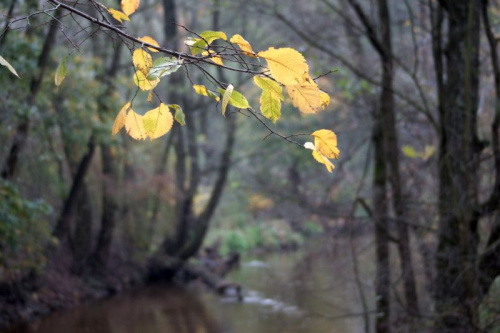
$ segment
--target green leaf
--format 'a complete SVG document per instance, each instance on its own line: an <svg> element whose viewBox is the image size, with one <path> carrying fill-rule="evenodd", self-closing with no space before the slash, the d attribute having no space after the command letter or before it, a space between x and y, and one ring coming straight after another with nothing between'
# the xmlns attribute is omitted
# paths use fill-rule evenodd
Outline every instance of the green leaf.
<svg viewBox="0 0 500 333"><path fill-rule="evenodd" d="M168 107L170 107L174 109L175 111L174 119L182 126L186 125L185 120L185 115L182 109L179 105L175 104L169 104Z"/></svg>
<svg viewBox="0 0 500 333"><path fill-rule="evenodd" d="M220 97L216 93L212 91L207 89L204 85L193 85L193 88L197 94L204 96L210 97L211 98L218 102L220 101Z"/></svg>
<svg viewBox="0 0 500 333"><path fill-rule="evenodd" d="M402 147L402 151L404 155L410 158L417 158L421 157L422 154L416 151L412 146L406 145Z"/></svg>
<svg viewBox="0 0 500 333"><path fill-rule="evenodd" d="M147 78L149 80L155 80L162 77L173 73L177 71L181 66L183 60L178 60L175 58L164 57L156 59L153 63L153 65L150 69Z"/></svg>
<svg viewBox="0 0 500 333"><path fill-rule="evenodd" d="M65 78L67 73L66 62L68 56L64 56L66 57L63 57L58 66L56 71L55 78L55 83L56 87L59 87L62 83Z"/></svg>
<svg viewBox="0 0 500 333"><path fill-rule="evenodd" d="M284 97L282 87L276 82L272 80L266 78L262 78L255 76L254 78L254 82L258 87L262 89L262 92L260 100L260 108L261 112L266 118L271 120L274 124L280 118L281 112L281 101L284 101Z"/></svg>
<svg viewBox="0 0 500 333"><path fill-rule="evenodd" d="M250 107L250 105L246 98L239 92L235 90L234 91L234 86L233 89L230 95L228 102L231 105L237 108L244 109L246 109ZM222 88L218 88L218 92L224 96L226 92L227 94L227 90L228 89L224 90Z"/></svg>
<svg viewBox="0 0 500 333"><path fill-rule="evenodd" d="M225 33L221 31L206 31L200 34L200 38L190 38L184 42L186 45L190 46L190 49L193 55L199 54L214 41L218 39L222 39L227 41L227 37Z"/></svg>
<svg viewBox="0 0 500 333"><path fill-rule="evenodd" d="M0 57L0 64L8 68L10 72L19 78L20 78L16 71L10 64L10 63L1 56Z"/></svg>

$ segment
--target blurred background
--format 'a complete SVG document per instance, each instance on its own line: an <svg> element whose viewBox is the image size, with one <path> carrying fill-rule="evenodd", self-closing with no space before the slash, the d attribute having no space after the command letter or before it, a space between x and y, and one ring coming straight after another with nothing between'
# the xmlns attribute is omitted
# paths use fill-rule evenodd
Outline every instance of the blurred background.
<svg viewBox="0 0 500 333"><path fill-rule="evenodd" d="M322 128L336 132L341 153L331 174L311 157L311 152L277 137L247 112L231 108L224 119L216 102L193 92L192 84L210 85L202 70L189 65L163 79L156 89L153 104L133 83L132 51L140 45L51 2L32 0L5 0L0 3L0 54L17 70L20 80L2 66L0 73L0 329L25 321L12 332L496 332L498 328L500 256L500 136L500 65L497 49L500 18L499 1L374 0L252 0L142 0L139 8L122 27L94 1L62 2L98 20L107 20L133 37L151 36L163 47L189 54L185 39L207 30L243 35L256 51L288 46L302 52L319 87L331 96L330 106L314 115L303 115L287 100L276 125L262 118L274 130L302 144L311 140L310 133ZM153 141L135 141L124 133L111 137L113 121L124 104L133 99L135 111L141 115L162 101L183 106L187 126L175 125L169 134ZM203 66L223 83L232 83L258 111L260 93L249 74ZM53 82L57 66L67 56L67 77L57 89ZM34 320L54 310L70 308L85 301L117 294L113 298ZM119 8L119 2L104 0L102 6ZM170 282L139 288L151 281Z"/></svg>

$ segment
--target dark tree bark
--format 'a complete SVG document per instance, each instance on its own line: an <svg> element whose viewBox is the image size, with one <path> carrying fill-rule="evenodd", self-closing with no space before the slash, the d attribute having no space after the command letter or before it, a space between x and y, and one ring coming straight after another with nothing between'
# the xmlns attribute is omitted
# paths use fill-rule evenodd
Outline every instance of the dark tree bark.
<svg viewBox="0 0 500 333"><path fill-rule="evenodd" d="M37 95L38 95L45 71L49 61L49 55L55 43L55 38L59 25L56 20L52 20L47 34L45 40L42 50L39 56L37 66L38 72L31 78L29 95L27 98L27 103L29 107L35 104ZM1 177L5 179L12 179L17 169L19 156L25 145L28 138L30 122L28 116L23 116L20 120L16 128L15 134L8 154L2 168ZM58 10L55 15L56 19L59 19L61 14L61 10Z"/></svg>
<svg viewBox="0 0 500 333"><path fill-rule="evenodd" d="M437 274L435 292L436 311L440 317L437 324L438 332L473 332L478 330L478 301L476 268L478 245L478 216L473 212L477 204L477 180L480 150L476 133L479 79L479 60L480 0L463 0L459 1L443 0L439 3L447 14L448 19L447 44L444 50L444 59L447 70L437 74L447 74L437 80L442 80L442 91L438 94L440 98L440 107L439 202L440 221L439 225L438 248L436 256ZM435 41L435 54L437 54L437 46L442 41ZM435 60L439 67L443 60L439 58Z"/></svg>

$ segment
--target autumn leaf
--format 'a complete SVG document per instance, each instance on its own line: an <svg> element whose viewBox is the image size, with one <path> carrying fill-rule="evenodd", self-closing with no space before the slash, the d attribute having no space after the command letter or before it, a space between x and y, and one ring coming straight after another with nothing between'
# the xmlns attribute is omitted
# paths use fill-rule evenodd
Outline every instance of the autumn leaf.
<svg viewBox="0 0 500 333"><path fill-rule="evenodd" d="M152 37L148 36L143 36L145 37L137 38L140 40L146 43L159 47L159 45ZM149 47L146 48L152 52L159 52L159 51L153 48Z"/></svg>
<svg viewBox="0 0 500 333"><path fill-rule="evenodd" d="M320 93L321 107L324 111L325 109L330 103L330 96L325 92L320 90Z"/></svg>
<svg viewBox="0 0 500 333"><path fill-rule="evenodd" d="M286 85L294 85L301 84L304 80L304 76L308 74L309 69L305 59L299 52L291 48L280 48L276 49L272 47L266 51L262 51L257 54L260 57L266 59L271 74L279 83Z"/></svg>
<svg viewBox="0 0 500 333"><path fill-rule="evenodd" d="M237 91L233 87L229 96L228 103L233 106L237 108L244 109L249 108L250 106L247 99L246 99L244 95ZM219 88L218 87L218 92L224 96L227 92L227 88L226 90ZM222 113L225 114L225 111ZM223 102L224 104L224 100L223 98Z"/></svg>
<svg viewBox="0 0 500 333"><path fill-rule="evenodd" d="M308 114L315 113L320 109L322 105L320 89L318 87L315 83L309 83L304 81L302 84L290 85L285 86L288 94L292 102L292 104L300 110L300 112Z"/></svg>
<svg viewBox="0 0 500 333"><path fill-rule="evenodd" d="M121 3L122 11L128 16L134 13L138 8L140 4L140 0L122 0Z"/></svg>
<svg viewBox="0 0 500 333"><path fill-rule="evenodd" d="M337 137L335 133L329 130L322 129L316 131L311 134L315 139L314 145L322 154L328 158L333 158L338 159L340 152L337 146Z"/></svg>
<svg viewBox="0 0 500 333"><path fill-rule="evenodd" d="M329 173L331 173L335 167L331 161L320 152L318 151L313 151L312 154L315 160L320 163L325 165L326 168Z"/></svg>
<svg viewBox="0 0 500 333"><path fill-rule="evenodd" d="M224 65L221 57L215 52L211 50L207 51L204 51L200 54L203 56L210 56L210 60L219 65L222 66Z"/></svg>
<svg viewBox="0 0 500 333"><path fill-rule="evenodd" d="M127 112L130 108L131 102L127 102L122 108L118 114L114 122L112 130L112 135L115 136L125 125Z"/></svg>
<svg viewBox="0 0 500 333"><path fill-rule="evenodd" d="M220 101L220 98L216 93L212 91L207 89L204 85L193 85L193 88L197 94L204 96L210 97L211 98L218 102Z"/></svg>
<svg viewBox="0 0 500 333"><path fill-rule="evenodd" d="M281 112L281 101L284 101L284 98L282 88L279 84L272 80L265 78L261 78L255 75L254 82L258 87L262 89L262 93L260 99L260 108L261 112L265 117L269 119L274 123L280 118Z"/></svg>
<svg viewBox="0 0 500 333"><path fill-rule="evenodd" d="M154 80L148 80L146 76L142 72L138 70L134 75L134 82L140 89L144 91L148 91L154 89L156 86L160 81L160 79L158 78Z"/></svg>
<svg viewBox="0 0 500 333"><path fill-rule="evenodd" d="M143 126L146 134L153 140L162 136L169 132L173 125L173 117L167 105L161 103L159 107L149 111L143 116Z"/></svg>
<svg viewBox="0 0 500 333"><path fill-rule="evenodd" d="M167 105L171 108L173 108L175 111L174 119L182 126L186 125L185 120L185 115L182 109L179 105L175 104L171 104Z"/></svg>
<svg viewBox="0 0 500 333"><path fill-rule="evenodd" d="M222 115L225 116L226 109L230 98L234 88L233 85L229 84L224 92L220 94L223 94L222 103Z"/></svg>
<svg viewBox="0 0 500 333"><path fill-rule="evenodd" d="M61 85L67 74L67 70L66 65L67 56L66 56L62 58L56 70L55 77L55 83L56 87L59 87Z"/></svg>
<svg viewBox="0 0 500 333"><path fill-rule="evenodd" d="M230 42L239 46L239 47L242 51L244 55L256 58L255 53L252 48L248 41L245 40L241 35L237 34L236 34L231 37Z"/></svg>
<svg viewBox="0 0 500 333"><path fill-rule="evenodd" d="M136 69L140 71L146 76L147 76L150 68L152 67L153 63L151 55L142 49L136 49L133 54L133 63Z"/></svg>
<svg viewBox="0 0 500 333"><path fill-rule="evenodd" d="M124 13L120 11L111 8L107 10L112 16L113 18L121 23L123 23L122 19L123 20L130 21L130 18Z"/></svg>
<svg viewBox="0 0 500 333"><path fill-rule="evenodd" d="M145 140L147 136L146 137L146 132L144 128L143 121L143 116L136 113L131 109L129 109L129 111L126 116L125 119L125 127L127 132L133 139L140 140Z"/></svg>
<svg viewBox="0 0 500 333"><path fill-rule="evenodd" d="M19 78L20 78L13 66L11 66L11 64L1 56L0 57L0 65L7 67L8 70L13 74Z"/></svg>
<svg viewBox="0 0 500 333"><path fill-rule="evenodd" d="M214 41L218 39L222 39L226 41L227 37L225 33L221 31L205 31L200 34L200 38L191 38L185 41L185 44L189 46L191 51L193 55L199 54Z"/></svg>

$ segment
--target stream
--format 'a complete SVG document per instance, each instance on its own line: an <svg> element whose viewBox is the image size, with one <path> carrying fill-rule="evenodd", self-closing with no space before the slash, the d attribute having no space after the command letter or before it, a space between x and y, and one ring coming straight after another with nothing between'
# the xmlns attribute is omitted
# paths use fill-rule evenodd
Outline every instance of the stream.
<svg viewBox="0 0 500 333"><path fill-rule="evenodd" d="M71 310L58 312L9 332L14 333L84 333L261 333L285 332L290 333L363 332L365 328L364 311L359 290L361 286L369 307L373 307L373 293L372 280L368 278L373 270L373 260L368 247L359 246L357 258L360 271L359 279L355 279L352 250L349 240L345 239L327 241L323 239L314 239L298 251L244 256L241 267L228 275L227 280L241 284L244 289L245 300L241 303L234 297L221 297L208 292L202 292L169 285L148 286L107 299L93 302Z"/></svg>

